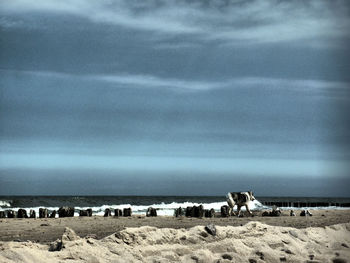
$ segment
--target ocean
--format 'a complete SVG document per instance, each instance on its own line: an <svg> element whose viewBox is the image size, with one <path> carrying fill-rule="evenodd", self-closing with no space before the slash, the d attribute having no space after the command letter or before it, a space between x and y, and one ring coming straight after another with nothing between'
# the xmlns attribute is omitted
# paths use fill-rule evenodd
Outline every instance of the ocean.
<svg viewBox="0 0 350 263"><path fill-rule="evenodd" d="M217 211L220 211L221 206L226 204L226 196L0 196L0 211L6 210L23 208L27 210L34 209L38 215L39 208L44 207L50 211L55 210L62 206L70 206L75 207L75 215L78 216L79 210L91 208L93 211L93 215L103 215L106 208L116 209L117 208L121 209L131 207L134 214L145 214L149 206L157 209L158 215L173 215L174 209L178 208L202 204L206 210L213 208ZM250 203L250 210L259 210L268 209L275 205L283 209L350 209L350 198L331 198L309 197L256 197L256 200Z"/></svg>

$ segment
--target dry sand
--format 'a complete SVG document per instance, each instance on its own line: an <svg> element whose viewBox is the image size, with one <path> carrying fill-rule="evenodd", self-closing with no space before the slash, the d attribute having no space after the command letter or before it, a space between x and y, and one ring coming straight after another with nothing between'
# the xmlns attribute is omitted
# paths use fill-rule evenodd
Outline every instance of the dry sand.
<svg viewBox="0 0 350 263"><path fill-rule="evenodd" d="M270 218L258 216L246 218L219 218L207 219L162 217L150 218L134 216L130 218L105 218L101 217L81 218L47 219L0 219L0 262L151 262L346 262L350 257L350 210L345 210L313 211L313 217L289 217L286 212L282 217ZM50 242L57 239L62 240L63 247L61 251L49 251ZM217 229L217 235L213 236L207 233L203 227L210 222L215 224Z"/></svg>

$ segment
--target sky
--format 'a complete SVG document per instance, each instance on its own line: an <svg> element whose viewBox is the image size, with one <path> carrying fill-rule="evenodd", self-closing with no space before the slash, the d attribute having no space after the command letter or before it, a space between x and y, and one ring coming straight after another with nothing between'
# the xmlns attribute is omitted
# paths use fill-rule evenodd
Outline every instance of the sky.
<svg viewBox="0 0 350 263"><path fill-rule="evenodd" d="M227 192L252 190L259 196L350 196L350 150L349 146L350 104L350 3L345 0L278 1L132 0L75 0L3 0L0 4L0 195L223 195Z"/></svg>

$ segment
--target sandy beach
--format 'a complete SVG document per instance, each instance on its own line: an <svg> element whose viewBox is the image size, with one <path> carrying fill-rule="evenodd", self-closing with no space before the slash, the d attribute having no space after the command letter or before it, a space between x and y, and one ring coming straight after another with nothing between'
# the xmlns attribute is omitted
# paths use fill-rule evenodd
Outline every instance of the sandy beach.
<svg viewBox="0 0 350 263"><path fill-rule="evenodd" d="M112 217L105 218L101 216L46 219L0 219L0 262L60 262L64 260L71 262L245 262L345 262L350 256L350 210L315 210L312 217L290 217L287 210L279 217L261 217L261 212L256 212L254 217L206 218L179 218L162 216L154 217L137 216L116 218ZM205 226L210 223L215 224L217 232L214 237L205 230ZM49 251L50 245L57 244L57 240L63 243L63 248L59 251Z"/></svg>
<svg viewBox="0 0 350 263"><path fill-rule="evenodd" d="M297 228L316 227L321 227L344 223L350 223L350 210L311 210L313 217L300 217L298 211L296 211L297 216L293 217L289 216L289 210L285 210L280 217L261 217L262 211L254 212L254 217L245 216L241 218L235 217L223 218L219 217L211 218L194 218L166 216L150 217L135 215L131 217L104 217L100 216L86 217L79 217L32 219L21 219L17 218L13 219L0 219L0 241L11 241L16 240L25 241L29 240L33 242L46 243L53 241L61 237L65 227L71 228L81 237L85 237L89 235L93 235L100 239L112 234L125 228L146 226L150 226L160 228L172 228L176 229L183 228L188 229L195 226L204 226L210 223L220 226L241 226L253 221L275 226L280 226Z"/></svg>

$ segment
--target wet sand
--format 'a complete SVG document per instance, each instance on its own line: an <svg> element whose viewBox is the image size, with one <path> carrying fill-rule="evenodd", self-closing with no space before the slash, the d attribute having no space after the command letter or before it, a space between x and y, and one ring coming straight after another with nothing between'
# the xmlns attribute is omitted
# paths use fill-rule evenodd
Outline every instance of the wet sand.
<svg viewBox="0 0 350 263"><path fill-rule="evenodd" d="M176 229L183 228L188 229L195 226L204 226L210 223L219 226L242 226L252 221L259 222L272 226L278 226L298 228L317 227L321 227L344 223L350 223L350 210L310 210L314 216L303 217L299 216L299 211L296 211L297 216L293 217L289 216L289 211L285 210L280 217L261 217L262 212L254 212L254 217L248 217L239 218L235 217L223 218L218 217L212 218L190 218L182 217L178 218L165 216L149 217L133 215L132 217L103 217L99 216L87 217L32 219L0 219L0 241L29 241L43 243L48 243L61 237L66 226L72 229L81 237L92 236L100 239L126 228L132 227L151 226L159 228L172 228Z"/></svg>

